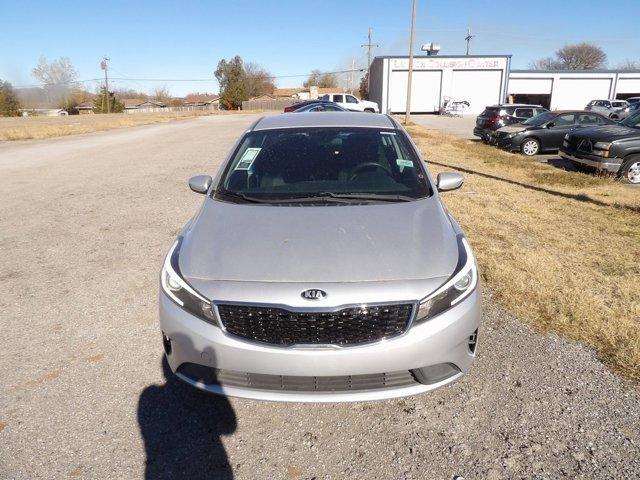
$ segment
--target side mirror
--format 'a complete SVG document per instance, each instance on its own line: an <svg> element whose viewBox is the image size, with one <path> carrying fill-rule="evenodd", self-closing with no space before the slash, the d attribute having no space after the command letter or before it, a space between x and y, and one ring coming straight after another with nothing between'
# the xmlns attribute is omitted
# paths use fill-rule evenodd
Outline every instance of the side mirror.
<svg viewBox="0 0 640 480"><path fill-rule="evenodd" d="M550 122L546 124L546 128L551 128L555 126L555 122Z"/></svg>
<svg viewBox="0 0 640 480"><path fill-rule="evenodd" d="M208 191L212 183L212 177L207 175L197 175L199 176L194 176L189 179L189 186L191 190L197 193L204 194Z"/></svg>
<svg viewBox="0 0 640 480"><path fill-rule="evenodd" d="M437 189L441 192L454 190L460 188L464 182L464 178L461 174L452 172L444 172L437 175Z"/></svg>

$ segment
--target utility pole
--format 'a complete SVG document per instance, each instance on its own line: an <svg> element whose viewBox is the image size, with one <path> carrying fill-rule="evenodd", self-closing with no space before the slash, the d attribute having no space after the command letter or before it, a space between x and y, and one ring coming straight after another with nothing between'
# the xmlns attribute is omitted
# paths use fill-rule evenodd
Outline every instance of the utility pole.
<svg viewBox="0 0 640 480"><path fill-rule="evenodd" d="M405 121L405 125L409 124L411 116L410 110L411 108L411 95L412 85L413 63L413 51L415 36L415 28L416 6L417 0L413 0L412 10L411 29L410 37L409 56L408 74L407 83L407 97L406 104Z"/></svg>
<svg viewBox="0 0 640 480"><path fill-rule="evenodd" d="M108 57L104 56L101 62L101 69L104 70L105 74L105 94L107 105L107 113L110 113L110 99L108 81L108 63L110 59Z"/></svg>
<svg viewBox="0 0 640 480"><path fill-rule="evenodd" d="M367 44L364 44L360 46L363 47L367 47L368 51L367 56L367 80L368 78L367 87L367 94L369 94L370 79L370 75L368 74L370 65L371 63L371 49L374 47L379 47L379 45L377 44L372 44L371 41L371 37L372 29L373 28L369 27L368 32L368 40Z"/></svg>
<svg viewBox="0 0 640 480"><path fill-rule="evenodd" d="M355 66L355 59L352 59L351 72L350 70L349 79L349 90L353 95L353 85Z"/></svg>
<svg viewBox="0 0 640 480"><path fill-rule="evenodd" d="M470 43L473 37L473 36L471 33L469 27L467 30L467 36L465 37L466 45L466 53L467 57L469 55L470 47Z"/></svg>

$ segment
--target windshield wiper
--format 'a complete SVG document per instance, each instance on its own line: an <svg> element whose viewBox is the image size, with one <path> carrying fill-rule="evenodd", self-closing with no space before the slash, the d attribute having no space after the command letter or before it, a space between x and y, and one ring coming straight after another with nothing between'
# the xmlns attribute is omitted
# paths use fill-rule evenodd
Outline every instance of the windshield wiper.
<svg viewBox="0 0 640 480"><path fill-rule="evenodd" d="M225 191L217 192L217 194L225 197L229 197L243 200L249 203L270 203L270 200L263 199L255 197L248 196L242 193L238 192Z"/></svg>
<svg viewBox="0 0 640 480"><path fill-rule="evenodd" d="M416 200L415 198L403 195L393 194L365 193L345 193L323 192L316 195L319 197L329 197L338 199L368 200L378 201L397 202L406 202Z"/></svg>

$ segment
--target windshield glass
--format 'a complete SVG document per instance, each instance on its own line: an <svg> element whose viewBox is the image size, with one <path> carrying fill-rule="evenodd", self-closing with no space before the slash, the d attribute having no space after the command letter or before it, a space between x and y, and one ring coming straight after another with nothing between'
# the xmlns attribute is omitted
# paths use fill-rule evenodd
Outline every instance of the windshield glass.
<svg viewBox="0 0 640 480"><path fill-rule="evenodd" d="M279 129L249 132L244 137L226 168L216 191L216 197L239 201L285 201L289 199L326 200L336 201L337 198L357 200L405 201L429 196L431 192L423 166L403 132L391 129L355 128L324 128Z"/></svg>
<svg viewBox="0 0 640 480"><path fill-rule="evenodd" d="M543 112L524 121L522 124L530 126L540 126L554 118L556 114L549 112Z"/></svg>
<svg viewBox="0 0 640 480"><path fill-rule="evenodd" d="M623 121L620 123L625 126L633 128L640 128L640 112L638 112L628 117Z"/></svg>

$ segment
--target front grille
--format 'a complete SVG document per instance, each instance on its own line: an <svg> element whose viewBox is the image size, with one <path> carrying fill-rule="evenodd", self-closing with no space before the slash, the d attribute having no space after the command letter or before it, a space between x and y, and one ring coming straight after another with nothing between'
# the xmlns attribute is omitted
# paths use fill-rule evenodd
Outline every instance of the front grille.
<svg viewBox="0 0 640 480"><path fill-rule="evenodd" d="M293 312L279 308L223 304L217 306L220 318L227 332L243 338L259 342L281 346L304 344L353 345L372 342L402 334L409 324L413 310L413 304L401 304L357 307L347 308L332 312Z"/></svg>
<svg viewBox="0 0 640 480"><path fill-rule="evenodd" d="M400 388L419 384L409 370L375 374L335 376L295 376L260 374L219 369L191 363L185 363L179 367L178 372L184 375L193 381L209 385L214 385L261 390L313 392L362 391Z"/></svg>

